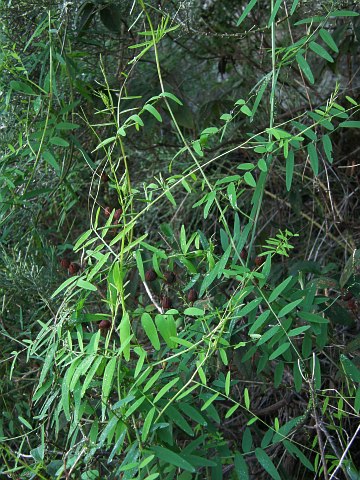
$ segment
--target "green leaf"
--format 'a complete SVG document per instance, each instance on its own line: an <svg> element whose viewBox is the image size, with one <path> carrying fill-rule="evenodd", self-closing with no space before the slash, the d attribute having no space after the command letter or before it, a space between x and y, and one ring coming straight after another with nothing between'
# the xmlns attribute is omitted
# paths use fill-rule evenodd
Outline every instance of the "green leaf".
<svg viewBox="0 0 360 480"><path fill-rule="evenodd" d="M145 400L147 400L145 396L142 396L133 403L130 408L127 409L125 414L124 417L125 419L130 417L141 405Z"/></svg>
<svg viewBox="0 0 360 480"><path fill-rule="evenodd" d="M33 427L32 427L28 421L21 416L18 416L19 421L29 429L32 430Z"/></svg>
<svg viewBox="0 0 360 480"><path fill-rule="evenodd" d="M169 348L174 348L177 346L172 339L171 341L171 337L177 337L176 324L172 315L159 315L161 314L155 316L155 323L158 330Z"/></svg>
<svg viewBox="0 0 360 480"><path fill-rule="evenodd" d="M93 355L86 355L84 359L80 362L75 371L71 379L69 390L72 392L75 388L78 381L81 375L85 375L88 369L89 369L95 358L95 356Z"/></svg>
<svg viewBox="0 0 360 480"><path fill-rule="evenodd" d="M105 368L103 377L101 398L102 404L102 419L104 422L105 416L105 412L111 390L113 379L114 374L117 361L117 357L112 357L108 362Z"/></svg>
<svg viewBox="0 0 360 480"><path fill-rule="evenodd" d="M250 335L256 332L267 320L271 312L269 311L271 310L264 310L259 316L251 327L249 331L249 335Z"/></svg>
<svg viewBox="0 0 360 480"><path fill-rule="evenodd" d="M86 391L92 380L101 363L104 357L100 356L95 360L87 374L82 387L81 392L81 397L85 396ZM100 331L97 333L100 334Z"/></svg>
<svg viewBox="0 0 360 480"><path fill-rule="evenodd" d="M271 15L268 22L268 27L272 26L271 25L274 21L280 7L283 0L276 0L276 2L273 9L271 13Z"/></svg>
<svg viewBox="0 0 360 480"><path fill-rule="evenodd" d="M319 33L323 41L336 53L340 52L339 51L337 46L333 38L328 31L324 29L320 29Z"/></svg>
<svg viewBox="0 0 360 480"><path fill-rule="evenodd" d="M356 17L360 15L358 12L349 10L337 10L339 11L334 11L329 13L329 17Z"/></svg>
<svg viewBox="0 0 360 480"><path fill-rule="evenodd" d="M241 308L237 315L239 319L240 318L243 317L247 315L251 312L256 308L257 308L260 303L262 302L262 298L256 298L248 303L248 304Z"/></svg>
<svg viewBox="0 0 360 480"><path fill-rule="evenodd" d="M236 453L234 459L234 467L238 480L247 480L251 477L249 477L249 472L247 464L244 458L240 453Z"/></svg>
<svg viewBox="0 0 360 480"><path fill-rule="evenodd" d="M56 341L48 350L45 358L43 366L38 383L40 387L44 382L46 376L50 369L53 364L53 361L58 345Z"/></svg>
<svg viewBox="0 0 360 480"><path fill-rule="evenodd" d="M245 388L244 391L244 403L247 410L249 410L250 406L250 401L249 392L248 388Z"/></svg>
<svg viewBox="0 0 360 480"><path fill-rule="evenodd" d="M179 411L174 406L170 406L166 409L165 413L169 420L174 423L181 429L190 436L194 436L194 433L192 429L187 421Z"/></svg>
<svg viewBox="0 0 360 480"><path fill-rule="evenodd" d="M301 318L309 322L317 323L321 324L325 324L329 323L329 320L328 320L322 316L321 315L308 312L300 311L298 314L300 318Z"/></svg>
<svg viewBox="0 0 360 480"><path fill-rule="evenodd" d="M310 49L315 53L324 59L332 63L334 62L334 60L330 55L322 46L317 43L313 41L309 44Z"/></svg>
<svg viewBox="0 0 360 480"><path fill-rule="evenodd" d="M300 69L304 74L311 84L314 84L315 80L314 81L314 76L311 70L310 66L303 56L302 56L300 52L296 54L296 60L298 64Z"/></svg>
<svg viewBox="0 0 360 480"><path fill-rule="evenodd" d="M155 403L163 397L179 380L179 377L176 377L168 383L162 387L155 397L153 401L153 403Z"/></svg>
<svg viewBox="0 0 360 480"><path fill-rule="evenodd" d="M251 187L255 188L256 186L256 182L251 172L250 173L249 171L244 174L244 181Z"/></svg>
<svg viewBox="0 0 360 480"><path fill-rule="evenodd" d="M160 343L157 331L154 323L151 317L148 313L147 314L146 312L142 314L141 319L141 323L147 336L149 339L155 350L160 350Z"/></svg>
<svg viewBox="0 0 360 480"><path fill-rule="evenodd" d="M298 299L288 304L284 307L282 308L278 314L278 318L280 318L286 315L295 309L299 304L303 302L303 301L302 297L301 299Z"/></svg>
<svg viewBox="0 0 360 480"><path fill-rule="evenodd" d="M70 383L72 379L73 374L79 363L80 359L76 360L68 368L65 374L64 378L62 382L61 392L61 397L62 407L66 418L69 422L71 418L70 411Z"/></svg>
<svg viewBox="0 0 360 480"><path fill-rule="evenodd" d="M226 419L232 416L232 414L241 406L238 404L236 404L232 406L227 412L225 416L225 420Z"/></svg>
<svg viewBox="0 0 360 480"><path fill-rule="evenodd" d="M57 172L61 172L61 168L59 164L53 155L49 150L45 150L42 154L42 156L47 163Z"/></svg>
<svg viewBox="0 0 360 480"><path fill-rule="evenodd" d="M224 387L226 395L229 396L230 390L231 374L230 370L229 372L228 370L225 380L225 385Z"/></svg>
<svg viewBox="0 0 360 480"><path fill-rule="evenodd" d="M326 156L329 162L331 163L333 162L332 151L332 144L331 140L329 136L325 134L322 138L323 145Z"/></svg>
<svg viewBox="0 0 360 480"><path fill-rule="evenodd" d="M192 316L197 317L203 317L205 314L204 310L199 308L193 307L189 307L184 310L184 315Z"/></svg>
<svg viewBox="0 0 360 480"><path fill-rule="evenodd" d="M154 107L150 104L145 104L143 108L153 115L159 122L162 122L162 118L160 114L156 109L155 107Z"/></svg>
<svg viewBox="0 0 360 480"><path fill-rule="evenodd" d="M53 144L54 145L63 147L67 147L69 146L69 142L59 137L51 137L49 141L49 143Z"/></svg>
<svg viewBox="0 0 360 480"><path fill-rule="evenodd" d="M215 267L208 273L206 275L202 283L200 288L199 297L203 297L202 296L208 287L209 288L216 278L218 273L218 269L219 263L217 263Z"/></svg>
<svg viewBox="0 0 360 480"><path fill-rule="evenodd" d="M152 450L158 458L168 464L174 465L184 470L192 473L195 472L195 468L188 462L178 454L164 447L157 446L152 448Z"/></svg>
<svg viewBox="0 0 360 480"><path fill-rule="evenodd" d="M179 100L174 94L167 92L163 92L158 96L161 97L166 97L171 99L176 103L180 105L183 105L182 101Z"/></svg>
<svg viewBox="0 0 360 480"><path fill-rule="evenodd" d="M312 328L308 325L306 326L298 327L290 330L287 334L290 337L296 336L301 334L302 333L306 331L310 328Z"/></svg>
<svg viewBox="0 0 360 480"><path fill-rule="evenodd" d="M286 342L281 345L270 355L269 360L273 360L285 352L290 347L290 343Z"/></svg>
<svg viewBox="0 0 360 480"><path fill-rule="evenodd" d="M240 25L256 4L257 2L257 0L251 0L247 6L245 8L242 14L237 22L236 26L240 26Z"/></svg>
<svg viewBox="0 0 360 480"><path fill-rule="evenodd" d="M27 84L23 82L19 81L12 80L11 82L10 80L10 86L13 90L18 92L20 93L24 93L30 95L36 95L36 92Z"/></svg>
<svg viewBox="0 0 360 480"><path fill-rule="evenodd" d="M248 428L246 428L243 433L242 440L242 449L244 453L247 453L251 451L253 443L253 439L252 437L251 430Z"/></svg>
<svg viewBox="0 0 360 480"><path fill-rule="evenodd" d="M285 447L290 453L293 456L297 456L300 461L305 467L311 471L314 471L314 467L311 463L306 457L299 449L296 445L287 440L284 440L283 443Z"/></svg>
<svg viewBox="0 0 360 480"><path fill-rule="evenodd" d="M255 455L257 459L260 464L269 475L275 480L281 480L281 478L276 468L271 459L264 450L260 448L256 448L255 451Z"/></svg>
<svg viewBox="0 0 360 480"><path fill-rule="evenodd" d="M77 282L76 283L77 286L83 289L93 291L97 291L97 288L91 283L87 281L82 279L83 278L79 278Z"/></svg>
<svg viewBox="0 0 360 480"><path fill-rule="evenodd" d="M294 277L291 276L287 278L275 288L268 299L269 303L271 303L278 298L280 294L284 291Z"/></svg>
<svg viewBox="0 0 360 480"><path fill-rule="evenodd" d="M345 355L341 354L340 357L341 362L344 370L346 374L350 379L351 381L360 383L360 371L352 361L345 356Z"/></svg>
<svg viewBox="0 0 360 480"><path fill-rule="evenodd" d="M203 405L201 408L201 411L203 411L205 410L218 398L219 394L220 393L216 393L210 397Z"/></svg>
<svg viewBox="0 0 360 480"><path fill-rule="evenodd" d="M128 361L130 360L130 345L129 338L131 335L131 328L130 323L129 316L128 312L125 312L122 318L120 323L119 328L120 343L123 348L123 352L125 360Z"/></svg>
<svg viewBox="0 0 360 480"><path fill-rule="evenodd" d="M294 1L291 8L290 12L290 16L291 14L292 16L295 11L299 2L299 0L294 0Z"/></svg>
<svg viewBox="0 0 360 480"><path fill-rule="evenodd" d="M154 407L153 406L147 414L143 425L141 437L143 442L145 442L147 438L151 427L152 421L156 411L156 408Z"/></svg>
<svg viewBox="0 0 360 480"><path fill-rule="evenodd" d="M248 106L247 105L243 105L240 109L241 112L245 114L245 115L250 117L252 116L252 112Z"/></svg>
<svg viewBox="0 0 360 480"><path fill-rule="evenodd" d="M341 123L340 122L339 127L346 128L360 128L360 121L345 121Z"/></svg>
<svg viewBox="0 0 360 480"><path fill-rule="evenodd" d="M316 177L318 175L319 167L319 163L318 156L317 152L316 147L313 143L309 143L307 146L307 149L310 160L310 163L313 171Z"/></svg>
<svg viewBox="0 0 360 480"><path fill-rule="evenodd" d="M207 421L206 420L194 406L184 402L179 402L179 407L185 415L187 415L190 419L194 420L197 424L205 426L207 425Z"/></svg>

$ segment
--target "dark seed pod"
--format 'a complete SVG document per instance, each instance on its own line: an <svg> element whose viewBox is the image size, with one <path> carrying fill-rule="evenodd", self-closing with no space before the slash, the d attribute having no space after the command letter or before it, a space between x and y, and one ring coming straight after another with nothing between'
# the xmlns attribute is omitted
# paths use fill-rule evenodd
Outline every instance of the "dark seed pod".
<svg viewBox="0 0 360 480"><path fill-rule="evenodd" d="M104 210L105 217L108 217L106 218L110 217L111 211L112 211L110 207L108 205Z"/></svg>
<svg viewBox="0 0 360 480"><path fill-rule="evenodd" d="M255 259L255 264L258 268L259 267L265 262L265 257L263 257L257 256Z"/></svg>
<svg viewBox="0 0 360 480"><path fill-rule="evenodd" d="M188 291L187 298L189 302L194 302L198 299L198 295L197 291L193 288Z"/></svg>
<svg viewBox="0 0 360 480"><path fill-rule="evenodd" d="M153 269L149 269L145 274L145 279L147 282L151 282L156 280L157 279L157 275L155 271Z"/></svg>
<svg viewBox="0 0 360 480"><path fill-rule="evenodd" d="M161 299L161 303L164 310L165 311L171 308L172 306L172 302L170 298L166 296Z"/></svg>
<svg viewBox="0 0 360 480"><path fill-rule="evenodd" d="M61 258L60 260L60 264L62 268L67 269L68 269L70 265L70 261L66 258Z"/></svg>
<svg viewBox="0 0 360 480"><path fill-rule="evenodd" d="M164 280L166 284L170 284L168 285L175 283L176 279L176 277L174 273L170 271L171 272L165 272L164 276L165 280Z"/></svg>
<svg viewBox="0 0 360 480"><path fill-rule="evenodd" d="M240 254L240 258L243 260L247 260L246 259L248 255L247 250L244 248L243 248Z"/></svg>
<svg viewBox="0 0 360 480"><path fill-rule="evenodd" d="M111 325L111 322L108 320L103 320L99 322L98 328L101 330L106 330L110 329Z"/></svg>
<svg viewBox="0 0 360 480"><path fill-rule="evenodd" d="M353 296L352 292L348 291L350 292L345 293L342 297L342 298L344 301L348 301L352 299L354 295Z"/></svg>
<svg viewBox="0 0 360 480"><path fill-rule="evenodd" d="M354 299L350 299L349 301L348 299L347 305L350 311L351 310L354 314L357 310L357 307Z"/></svg>
<svg viewBox="0 0 360 480"><path fill-rule="evenodd" d="M101 181L105 183L109 181L109 178L106 172L103 172L101 175Z"/></svg>
<svg viewBox="0 0 360 480"><path fill-rule="evenodd" d="M77 273L80 269L80 267L77 263L73 262L71 262L68 268L69 274L73 275Z"/></svg>
<svg viewBox="0 0 360 480"><path fill-rule="evenodd" d="M119 220L121 216L122 212L122 209L120 208L118 209L116 209L114 213L114 217L113 217L115 221Z"/></svg>

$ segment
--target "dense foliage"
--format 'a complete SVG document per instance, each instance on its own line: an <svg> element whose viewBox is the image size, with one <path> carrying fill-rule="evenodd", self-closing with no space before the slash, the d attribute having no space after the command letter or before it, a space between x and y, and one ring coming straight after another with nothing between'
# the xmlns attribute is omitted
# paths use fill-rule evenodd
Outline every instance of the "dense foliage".
<svg viewBox="0 0 360 480"><path fill-rule="evenodd" d="M2 297L0 317L0 474L1 478L154 480L291 478L360 479L360 342L359 329L360 273L359 177L360 79L360 18L355 1L312 2L295 0L122 1L42 2L21 0L0 3L2 18L0 168L0 290Z"/></svg>

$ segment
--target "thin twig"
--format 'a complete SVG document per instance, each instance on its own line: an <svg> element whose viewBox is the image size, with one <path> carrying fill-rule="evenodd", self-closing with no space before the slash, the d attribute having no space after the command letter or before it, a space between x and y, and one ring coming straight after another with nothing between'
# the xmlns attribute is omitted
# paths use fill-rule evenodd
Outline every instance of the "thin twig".
<svg viewBox="0 0 360 480"><path fill-rule="evenodd" d="M330 480L332 480L334 477L337 471L341 466L352 444L360 430L360 426L359 424L355 433L345 449L340 459L339 463L331 475L329 479Z"/></svg>

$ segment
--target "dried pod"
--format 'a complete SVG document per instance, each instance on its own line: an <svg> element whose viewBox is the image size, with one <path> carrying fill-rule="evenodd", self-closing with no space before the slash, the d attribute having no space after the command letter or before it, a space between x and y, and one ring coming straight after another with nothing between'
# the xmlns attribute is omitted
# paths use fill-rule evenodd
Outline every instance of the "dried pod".
<svg viewBox="0 0 360 480"><path fill-rule="evenodd" d="M194 302L198 299L198 295L197 291L193 288L189 290L187 296L188 301L193 303Z"/></svg>
<svg viewBox="0 0 360 480"><path fill-rule="evenodd" d="M111 325L111 322L108 320L103 320L99 322L98 328L101 330L106 330L110 329Z"/></svg>
<svg viewBox="0 0 360 480"><path fill-rule="evenodd" d="M352 311L352 313L356 313L357 309L356 303L354 299L350 299L349 301L348 299L347 305L350 311Z"/></svg>
<svg viewBox="0 0 360 480"><path fill-rule="evenodd" d="M161 303L164 310L165 311L171 308L172 307L172 303L171 299L167 296L166 296L161 299Z"/></svg>
<svg viewBox="0 0 360 480"><path fill-rule="evenodd" d="M354 295L353 294L352 292L348 291L348 292L342 295L342 299L345 301L348 301L352 299Z"/></svg>
<svg viewBox="0 0 360 480"><path fill-rule="evenodd" d="M110 217L111 211L112 211L111 207L107 206L104 210L105 217L108 217L106 218Z"/></svg>
<svg viewBox="0 0 360 480"><path fill-rule="evenodd" d="M69 274L73 275L77 273L80 269L80 268L79 264L75 263L76 262L71 262L68 268L68 270Z"/></svg>
<svg viewBox="0 0 360 480"><path fill-rule="evenodd" d="M70 264L70 260L69 260L66 258L61 258L60 260L60 264L62 268L67 269L69 268Z"/></svg>
<svg viewBox="0 0 360 480"><path fill-rule="evenodd" d="M240 254L240 258L243 260L246 260L248 255L248 253L246 249L244 248L243 248Z"/></svg>
<svg viewBox="0 0 360 480"><path fill-rule="evenodd" d="M120 208L115 210L113 219L116 221L118 221L120 218L122 213L122 209Z"/></svg>
<svg viewBox="0 0 360 480"><path fill-rule="evenodd" d="M155 271L153 269L149 269L145 274L145 279L147 282L151 282L156 280L157 279L157 275Z"/></svg>
<svg viewBox="0 0 360 480"><path fill-rule="evenodd" d="M109 177L105 171L101 174L101 181L105 183L109 181Z"/></svg>
<svg viewBox="0 0 360 480"><path fill-rule="evenodd" d="M255 265L258 267L262 266L265 261L265 257L261 256L257 256L255 259Z"/></svg>
<svg viewBox="0 0 360 480"><path fill-rule="evenodd" d="M165 282L165 283L170 285L176 282L176 277L174 273L170 271L169 272L165 272L164 276Z"/></svg>

